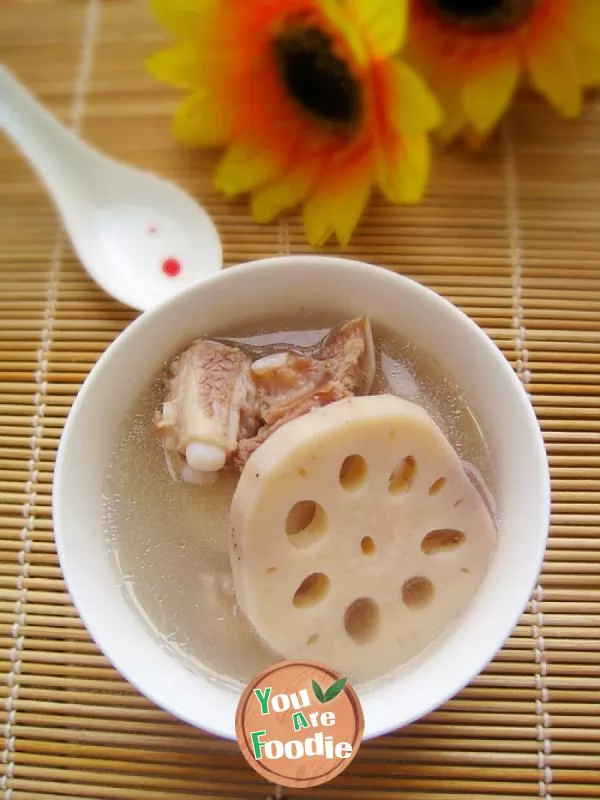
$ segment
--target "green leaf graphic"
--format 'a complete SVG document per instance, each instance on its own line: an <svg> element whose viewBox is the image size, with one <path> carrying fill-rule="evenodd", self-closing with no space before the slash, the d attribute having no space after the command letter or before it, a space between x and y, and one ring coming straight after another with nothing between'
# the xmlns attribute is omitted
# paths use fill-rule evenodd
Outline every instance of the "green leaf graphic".
<svg viewBox="0 0 600 800"><path fill-rule="evenodd" d="M326 703L332 700L340 694L347 682L347 678L343 677L333 683L326 691L324 695L324 699L322 702Z"/></svg>
<svg viewBox="0 0 600 800"><path fill-rule="evenodd" d="M321 688L314 678L312 681L312 686L315 696L321 703L325 703L324 694Z"/></svg>

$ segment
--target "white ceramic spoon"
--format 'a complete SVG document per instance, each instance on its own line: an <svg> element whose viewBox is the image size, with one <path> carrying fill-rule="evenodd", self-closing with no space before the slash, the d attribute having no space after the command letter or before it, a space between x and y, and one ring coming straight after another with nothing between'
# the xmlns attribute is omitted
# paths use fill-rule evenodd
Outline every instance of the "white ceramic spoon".
<svg viewBox="0 0 600 800"><path fill-rule="evenodd" d="M0 128L8 135L37 172L52 196L74 248L86 270L99 286L119 301L142 311L154 306L182 288L222 268L222 249L217 231L205 211L189 196L170 182L117 162L91 148L70 130L63 126L0 64Z"/></svg>

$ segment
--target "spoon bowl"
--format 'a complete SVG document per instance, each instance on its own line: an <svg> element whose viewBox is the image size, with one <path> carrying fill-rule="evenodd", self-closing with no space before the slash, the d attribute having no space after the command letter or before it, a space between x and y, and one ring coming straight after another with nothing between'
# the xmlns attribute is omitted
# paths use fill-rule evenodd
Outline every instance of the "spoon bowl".
<svg viewBox="0 0 600 800"><path fill-rule="evenodd" d="M146 310L222 267L222 250L219 236L211 219L197 202L171 182L114 160L94 149L57 121L4 67L0 66L0 126L19 149L39 175L54 201L74 248L87 272L102 289L119 301L140 311Z"/></svg>

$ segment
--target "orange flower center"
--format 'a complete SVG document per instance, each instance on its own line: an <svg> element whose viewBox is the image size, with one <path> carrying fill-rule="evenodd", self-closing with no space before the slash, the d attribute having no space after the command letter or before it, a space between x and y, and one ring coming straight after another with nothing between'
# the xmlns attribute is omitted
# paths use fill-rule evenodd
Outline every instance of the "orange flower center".
<svg viewBox="0 0 600 800"><path fill-rule="evenodd" d="M464 29L469 29L474 31L491 32L502 31L515 28L530 16L540 0L426 0L427 4L447 21Z"/></svg>
<svg viewBox="0 0 600 800"><path fill-rule="evenodd" d="M276 35L274 43L277 64L286 89L291 98L306 112L326 125L344 128L354 128L359 123L362 109L362 96L361 87L346 62L333 52L333 41L327 33L316 26L297 24Z"/></svg>

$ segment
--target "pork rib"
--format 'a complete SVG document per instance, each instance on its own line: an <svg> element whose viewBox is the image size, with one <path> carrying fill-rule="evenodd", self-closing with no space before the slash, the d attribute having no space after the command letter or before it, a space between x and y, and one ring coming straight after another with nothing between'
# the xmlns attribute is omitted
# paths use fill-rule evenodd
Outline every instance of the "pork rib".
<svg viewBox="0 0 600 800"><path fill-rule="evenodd" d="M312 410L352 395L368 393L373 382L375 371L374 345L369 321L365 316L353 320L333 331L324 341L316 357L286 352L275 354L259 360L252 365L252 371L257 390L258 411L262 424L256 434L249 437L242 437L233 461L240 470L257 447L281 425Z"/></svg>
<svg viewBox="0 0 600 800"><path fill-rule="evenodd" d="M214 473L221 469L238 445L239 439L254 435L257 429L256 389L251 374L251 358L236 348L214 341L198 340L171 362L166 383L166 396L161 410L156 416L156 426L163 441L167 455L173 455L180 463L182 458L187 462L187 479L194 481L194 473Z"/></svg>

